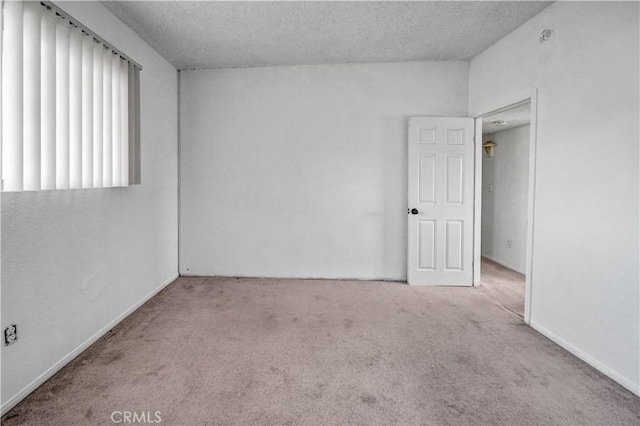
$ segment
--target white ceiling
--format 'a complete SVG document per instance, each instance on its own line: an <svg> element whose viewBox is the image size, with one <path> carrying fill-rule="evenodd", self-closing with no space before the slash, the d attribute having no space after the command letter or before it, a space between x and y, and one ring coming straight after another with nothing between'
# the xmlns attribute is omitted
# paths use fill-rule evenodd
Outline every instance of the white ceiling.
<svg viewBox="0 0 640 426"><path fill-rule="evenodd" d="M467 60L477 55L546 7L550 2L508 1L480 1L470 2L448 1L398 2L323 2L307 1L297 2L139 1L105 1L105 5L178 69L195 68L216 68L335 63L434 60Z"/></svg>
<svg viewBox="0 0 640 426"><path fill-rule="evenodd" d="M483 135L494 133L530 124L531 105L529 101L527 103L483 118L482 127L482 131ZM494 124L493 121L502 121L507 123L505 124Z"/></svg>

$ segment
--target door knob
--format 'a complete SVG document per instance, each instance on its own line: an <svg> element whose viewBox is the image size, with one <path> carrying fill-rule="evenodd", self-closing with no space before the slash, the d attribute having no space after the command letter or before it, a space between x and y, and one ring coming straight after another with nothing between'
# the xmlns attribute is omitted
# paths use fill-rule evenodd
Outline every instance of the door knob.
<svg viewBox="0 0 640 426"><path fill-rule="evenodd" d="M420 212L415 208L414 208L412 209L411 210L411 214L416 215Z"/></svg>

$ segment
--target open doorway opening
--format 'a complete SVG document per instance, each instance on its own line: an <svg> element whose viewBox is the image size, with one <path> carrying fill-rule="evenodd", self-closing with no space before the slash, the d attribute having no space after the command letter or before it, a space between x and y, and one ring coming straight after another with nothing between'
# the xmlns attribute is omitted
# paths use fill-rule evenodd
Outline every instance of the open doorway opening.
<svg viewBox="0 0 640 426"><path fill-rule="evenodd" d="M480 279L479 288L501 305L520 316L524 319L527 294L526 276L528 267L529 233L530 190L531 120L531 99L483 116L481 120L482 132L481 186Z"/></svg>

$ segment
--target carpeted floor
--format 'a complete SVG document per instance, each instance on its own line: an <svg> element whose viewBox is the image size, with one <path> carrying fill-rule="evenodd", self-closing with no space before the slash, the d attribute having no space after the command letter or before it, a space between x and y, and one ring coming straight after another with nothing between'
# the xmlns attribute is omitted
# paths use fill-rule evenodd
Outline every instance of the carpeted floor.
<svg viewBox="0 0 640 426"><path fill-rule="evenodd" d="M483 257L481 267L481 273L480 290L484 292L491 298L495 300L509 310L522 317L524 316L525 290L525 276L488 259Z"/></svg>
<svg viewBox="0 0 640 426"><path fill-rule="evenodd" d="M257 424L441 424L446 425L485 424L640 425L640 399L523 324L521 318L493 301L479 288L417 288L398 283L262 279L180 278L85 352L1 419L4 425L110 425L112 412L159 413L163 425ZM123 415L116 413L115 421L123 421Z"/></svg>

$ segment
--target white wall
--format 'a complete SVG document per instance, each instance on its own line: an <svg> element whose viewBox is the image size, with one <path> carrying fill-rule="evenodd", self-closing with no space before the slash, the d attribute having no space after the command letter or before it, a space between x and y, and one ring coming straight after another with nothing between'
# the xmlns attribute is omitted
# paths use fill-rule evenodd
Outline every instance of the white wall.
<svg viewBox="0 0 640 426"><path fill-rule="evenodd" d="M56 2L64 9L142 65L141 82L142 185L127 188L9 193L2 194L2 329L15 322L18 328L17 344L1 348L2 364L2 403L4 412L23 397L45 378L67 362L93 338L106 331L133 307L177 276L177 71L98 2Z"/></svg>
<svg viewBox="0 0 640 426"><path fill-rule="evenodd" d="M407 130L408 116L417 115L467 116L468 62L414 62L410 63L354 64L187 71L181 72L181 192L180 271L185 274L206 275L388 279L404 280L406 276Z"/></svg>
<svg viewBox="0 0 640 426"><path fill-rule="evenodd" d="M635 2L556 2L473 60L470 69L469 113L481 114L505 105L538 89L537 152L532 290L531 325L615 379L636 393L640 393L639 224L639 5ZM545 44L538 43L539 34L548 24L556 27L555 37Z"/></svg>
<svg viewBox="0 0 640 426"><path fill-rule="evenodd" d="M525 275L526 269L526 247L528 204L529 140L530 125L518 127L483 136L483 142L490 140L497 144L493 157L488 157L483 150L482 165L482 225L481 234L482 246L481 255ZM509 239L512 242L510 248L507 243Z"/></svg>

